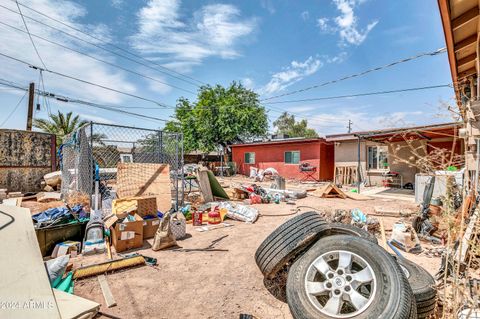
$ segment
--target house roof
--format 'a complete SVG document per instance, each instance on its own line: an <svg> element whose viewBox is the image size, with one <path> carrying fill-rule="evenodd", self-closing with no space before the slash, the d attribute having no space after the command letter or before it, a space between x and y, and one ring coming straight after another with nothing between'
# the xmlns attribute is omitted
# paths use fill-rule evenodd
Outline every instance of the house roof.
<svg viewBox="0 0 480 319"><path fill-rule="evenodd" d="M229 147L237 147L248 146L261 145L282 144L288 144L303 143L324 142L325 142L325 138L304 138L300 137L300 138L275 139L266 141L253 142L240 144L234 144Z"/></svg>
<svg viewBox="0 0 480 319"><path fill-rule="evenodd" d="M326 140L330 142L352 140L357 140L359 136L362 137L391 137L397 134L407 133L411 132L423 135L426 138L437 137L437 135L442 135L442 132L446 132L445 135L451 135L453 136L455 128L459 126L461 123L450 122L452 123L447 123L428 125L418 126L399 128L390 128L377 130L367 131L359 131L350 133L329 135L326 136Z"/></svg>

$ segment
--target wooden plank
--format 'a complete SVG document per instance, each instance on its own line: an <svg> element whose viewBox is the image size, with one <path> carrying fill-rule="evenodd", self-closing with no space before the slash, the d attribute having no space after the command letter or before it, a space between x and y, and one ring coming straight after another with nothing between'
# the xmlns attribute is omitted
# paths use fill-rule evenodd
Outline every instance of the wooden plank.
<svg viewBox="0 0 480 319"><path fill-rule="evenodd" d="M469 69L462 72L458 74L458 77L461 78L467 77L471 75L476 74L476 72L477 72L475 67L473 67Z"/></svg>
<svg viewBox="0 0 480 319"><path fill-rule="evenodd" d="M383 226L383 221L380 217L379 219L379 222L381 234L380 246L386 250L387 252L389 249L387 242L384 225Z"/></svg>
<svg viewBox="0 0 480 319"><path fill-rule="evenodd" d="M475 7L467 11L456 18L452 20L452 31L454 31L458 29L469 22L477 18L479 14L479 10L478 6L475 6Z"/></svg>
<svg viewBox="0 0 480 319"><path fill-rule="evenodd" d="M108 308L110 308L116 305L116 302L111 291L107 281L106 276L102 274L97 276L102 292L103 295Z"/></svg>
<svg viewBox="0 0 480 319"><path fill-rule="evenodd" d="M54 294L60 314L61 318L65 319L70 318L94 318L96 314L100 308L100 304L83 298L72 294L67 293L57 289L53 289Z"/></svg>
<svg viewBox="0 0 480 319"><path fill-rule="evenodd" d="M197 179L201 193L205 202L211 202L214 200L208 176L208 170L205 168L198 170L197 177Z"/></svg>
<svg viewBox="0 0 480 319"><path fill-rule="evenodd" d="M37 202L41 202L42 203L52 201L56 201L61 200L61 193L57 192L42 192L37 194Z"/></svg>
<svg viewBox="0 0 480 319"><path fill-rule="evenodd" d="M361 194L350 192L344 192L345 195L349 198L355 200L373 200L374 198Z"/></svg>
<svg viewBox="0 0 480 319"><path fill-rule="evenodd" d="M156 197L157 203L157 208L162 212L170 210L172 203L172 196L169 166L168 164L144 163L119 163L117 166L117 177L116 190L119 198L123 198L143 196L147 197L152 196Z"/></svg>
<svg viewBox="0 0 480 319"><path fill-rule="evenodd" d="M457 63L459 68L464 65L471 62L475 61L476 57L476 53L473 53L457 61L459 62Z"/></svg>
<svg viewBox="0 0 480 319"><path fill-rule="evenodd" d="M477 40L477 36L478 35L474 34L460 41L454 45L454 49L456 53L457 52L464 49L469 46L475 44Z"/></svg>
<svg viewBox="0 0 480 319"><path fill-rule="evenodd" d="M0 310L1 318L18 318L61 319L47 273L42 259L41 252L32 221L30 211L25 208L4 205L0 205L0 241L2 245L2 262L0 262L0 272L2 276L0 283L0 295L3 302L9 301L22 306L16 307L8 307ZM32 302L44 305L44 307L32 307Z"/></svg>

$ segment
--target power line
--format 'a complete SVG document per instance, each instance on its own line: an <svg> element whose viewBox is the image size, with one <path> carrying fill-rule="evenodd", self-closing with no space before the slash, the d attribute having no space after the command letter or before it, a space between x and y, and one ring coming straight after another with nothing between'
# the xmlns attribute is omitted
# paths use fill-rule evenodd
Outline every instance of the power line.
<svg viewBox="0 0 480 319"><path fill-rule="evenodd" d="M168 72L172 72L173 73L188 79L192 80L201 84L207 84L204 82L187 75L161 65L153 61L147 59L137 54L123 48L112 43L108 43L108 42L98 37L88 33L80 29L69 24L52 17L44 13L30 7L20 2L19 3L20 5L30 10L51 20L61 24L71 29L83 34L104 44L113 47L137 58L147 62L153 64L162 69L169 71L167 72L159 70L158 71L181 80L184 81L186 80L173 75ZM13 1L18 1L16 0L10 0Z"/></svg>
<svg viewBox="0 0 480 319"><path fill-rule="evenodd" d="M151 77L130 69L126 68L116 64L100 59L88 54L54 41L48 39L38 35L31 33L30 35L52 44L88 57L99 62L112 66L131 73L148 79L171 87L191 94L196 94L195 92L164 82L156 78ZM17 31L26 33L26 32L14 26L5 23L0 21L0 24L11 28Z"/></svg>
<svg viewBox="0 0 480 319"><path fill-rule="evenodd" d="M25 61L11 56L0 52L0 56L2 56L18 62L27 65L31 68L38 70L42 70L59 76L87 84L101 88L124 95L128 96L149 102L153 103L161 107L166 108L174 108L174 107L143 97L130 93L111 88L100 84L77 78L73 76L65 74L55 71L48 69L44 69L40 67L31 64Z"/></svg>
<svg viewBox="0 0 480 319"><path fill-rule="evenodd" d="M3 126L10 118L15 112L18 108L21 103L24 99L27 94L28 89L13 109L12 111L5 119L0 125L0 127L4 127Z"/></svg>
<svg viewBox="0 0 480 319"><path fill-rule="evenodd" d="M32 45L39 59L44 67L45 69L46 67L46 66L43 60L40 55L38 50L34 42L27 25L23 15L20 7L18 1L15 0L15 2L22 20L25 28L30 39Z"/></svg>
<svg viewBox="0 0 480 319"><path fill-rule="evenodd" d="M80 104L92 107L106 110L123 114L154 120L163 122L167 122L168 120L138 113L131 112L123 110L110 106L92 102L74 98L69 97L48 92L42 90L36 89L35 92L40 95L48 99L54 99L61 102L70 103ZM28 89L12 82L0 78L0 85L3 85L28 92Z"/></svg>
<svg viewBox="0 0 480 319"><path fill-rule="evenodd" d="M24 88L21 84L10 81L0 78L0 85L6 86L5 90L6 89L28 91L28 89ZM103 106L112 108L125 109L146 109L151 110L153 109L158 110L158 108L154 107L134 107L118 105L114 105L102 104ZM44 88L43 91L47 92Z"/></svg>
<svg viewBox="0 0 480 319"><path fill-rule="evenodd" d="M417 55L399 60L385 65L369 69L365 71L358 73L350 75L337 79L324 82L320 84L289 92L282 94L276 95L262 100L260 101L265 101L300 93L313 89L321 87L349 79L362 76L372 72L378 71L387 68L403 63L411 61L422 57L429 56L434 56L446 52L446 48L444 47L434 51L425 53L421 53Z"/></svg>
<svg viewBox="0 0 480 319"><path fill-rule="evenodd" d="M392 90L379 91L363 93L350 94L346 95L331 96L325 97L320 97L304 99L293 100L277 101L263 103L268 105L273 104L293 103L300 102L306 102L324 100L340 99L365 96L376 95L388 94L404 92L424 90L449 87L452 88L451 84L445 84L441 85L437 85L418 87L402 89Z"/></svg>

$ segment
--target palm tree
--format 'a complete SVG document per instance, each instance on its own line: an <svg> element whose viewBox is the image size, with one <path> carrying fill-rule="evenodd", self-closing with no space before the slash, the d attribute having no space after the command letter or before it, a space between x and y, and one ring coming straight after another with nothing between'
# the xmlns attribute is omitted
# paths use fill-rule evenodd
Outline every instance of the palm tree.
<svg viewBox="0 0 480 319"><path fill-rule="evenodd" d="M80 119L79 115L72 117L72 112L68 112L66 115L58 110L58 114L50 114L48 119L34 119L33 124L34 127L39 129L44 132L54 134L57 136L57 145L60 145L62 143L65 136L73 132L80 127L89 122Z"/></svg>

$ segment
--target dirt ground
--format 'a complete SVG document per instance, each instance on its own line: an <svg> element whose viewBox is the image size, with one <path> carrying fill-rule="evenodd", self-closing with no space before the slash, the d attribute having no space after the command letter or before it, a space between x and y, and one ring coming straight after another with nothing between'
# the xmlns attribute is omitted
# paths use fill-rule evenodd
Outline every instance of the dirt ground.
<svg viewBox="0 0 480 319"><path fill-rule="evenodd" d="M250 314L262 319L275 318L292 318L287 304L278 300L268 292L263 283L263 278L254 261L254 253L261 242L278 226L295 215L272 217L266 215L292 213L298 206L303 211L312 210L300 206L310 206L317 209L332 208L346 209L359 208L365 213L373 213L374 206L385 206L391 208L418 210L416 205L410 202L391 199L375 199L367 201L334 198L324 199L309 196L297 201L295 206L284 203L253 205L260 210L261 216L255 224L248 224L229 220L233 227L221 228L199 233L192 225L187 225L187 238L177 242L182 248L199 250L186 252L177 249L154 252L150 249L153 238L146 241L144 247L137 251L145 255L157 258L159 264L155 267L145 266L108 274L107 279L117 304L114 308L107 308L96 277L79 280L75 283L75 294L102 304L101 310L103 318L239 318L239 314ZM433 274L438 270L441 259L404 253L406 257L424 267ZM385 229L391 229L392 224L399 218L384 218ZM217 239L221 239L214 245L215 251L202 251ZM89 257L77 262L88 264L94 260ZM428 243L422 243L424 247L429 247Z"/></svg>

